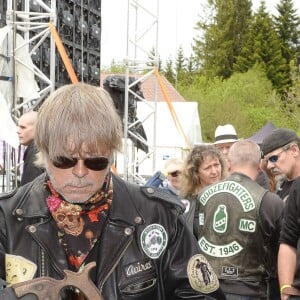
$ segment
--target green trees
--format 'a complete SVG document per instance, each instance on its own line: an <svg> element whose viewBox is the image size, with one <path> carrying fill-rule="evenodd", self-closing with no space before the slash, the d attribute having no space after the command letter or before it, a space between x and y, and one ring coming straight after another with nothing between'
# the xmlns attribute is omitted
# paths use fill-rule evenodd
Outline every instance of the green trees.
<svg viewBox="0 0 300 300"><path fill-rule="evenodd" d="M196 57L201 65L203 74L211 78L217 76L223 78L228 78L233 74L236 61L240 54L247 39L247 34L251 20L251 1L247 0L212 0L208 2L212 12L212 17L203 22L199 21L196 25L196 27L201 33L202 38L194 39L194 45L193 49Z"/></svg>
<svg viewBox="0 0 300 300"><path fill-rule="evenodd" d="M257 65L243 73L234 73L228 80L223 80L219 78L209 79L203 75L197 75L192 85L186 86L179 86L179 92L188 100L198 101L199 105L199 112L201 121L202 135L204 141L209 142L214 141L214 130L218 125L230 123L234 125L241 138L245 138L249 137L269 121L272 121L275 126L282 127L288 127L297 130L300 126L297 114L288 112L272 87L272 83L268 80L263 69Z"/></svg>
<svg viewBox="0 0 300 300"><path fill-rule="evenodd" d="M293 0L281 0L276 7L278 12L278 16L274 16L274 20L277 32L280 38L283 57L285 58L288 65L290 64L291 60L295 60L296 54L300 49L300 35L299 31L300 21L299 13L297 13L297 10L293 8Z"/></svg>
<svg viewBox="0 0 300 300"><path fill-rule="evenodd" d="M245 0L220 0L218 1L209 1L211 8L215 11L215 15L210 24L198 22L196 27L203 32L203 40L195 40L194 49L196 56L202 65L202 70L205 75L211 78L217 76L223 78L228 78L236 71L241 72L245 72L251 68L256 64L260 64L265 71L267 76L279 93L283 93L291 86L290 69L289 64L290 60L288 55L289 51L283 51L283 49L289 49L288 44L291 40L291 36L295 38L296 34L288 33L288 29L293 30L295 23L290 20L295 20L294 12L291 7L291 3L285 5L281 9L284 13L285 24L278 20L277 26L289 41L285 42L281 39L281 35L277 33L274 21L266 10L265 1L261 1L261 3L257 13L252 14L251 9L251 1ZM283 11L288 6L289 10ZM292 0L281 0L287 2ZM282 26L278 27L280 23Z"/></svg>
<svg viewBox="0 0 300 300"><path fill-rule="evenodd" d="M252 43L252 53L249 57L253 64L260 64L265 71L268 79L272 82L273 86L281 94L290 87L291 81L289 75L289 69L286 61L282 54L281 47L281 41L275 29L275 25L270 15L267 13L264 0L262 1L257 13L254 16L251 27L250 34L250 40Z"/></svg>
<svg viewBox="0 0 300 300"><path fill-rule="evenodd" d="M178 49L174 61L170 58L160 64L162 72L166 77L188 101L197 101L199 105L203 140L207 143L213 141L214 131L218 124L233 123L241 137L248 137L270 120L275 126L292 128L300 133L300 21L299 12L293 8L293 0L280 0L276 7L277 11L276 16L272 16L266 9L266 2L262 0L257 11L251 11L252 0L207 0L207 14L196 23L197 34L193 41L193 52L189 58L185 57L182 47Z"/></svg>
<svg viewBox="0 0 300 300"><path fill-rule="evenodd" d="M211 9L211 13L204 21L200 20L196 25L200 38L194 39L195 65L200 66L196 74L203 74L192 81L192 86L188 86L183 83L179 85L180 91L186 99L194 99L199 102L203 136L205 141L212 141L214 130L218 124L233 123L244 138L249 136L268 121L272 121L277 126L289 127L296 130L300 129L299 117L300 113L300 80L299 67L300 59L294 59L300 57L299 40L299 18L293 6L292 0L281 0L277 7L278 13L276 17L270 15L266 9L265 1L263 0L255 13L251 13L251 1L243 0L207 0L208 5Z"/></svg>

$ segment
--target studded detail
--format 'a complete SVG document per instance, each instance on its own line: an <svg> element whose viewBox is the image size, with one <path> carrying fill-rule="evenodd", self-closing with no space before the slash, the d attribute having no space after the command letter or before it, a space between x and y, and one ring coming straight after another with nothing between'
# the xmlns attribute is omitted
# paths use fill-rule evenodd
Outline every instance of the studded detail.
<svg viewBox="0 0 300 300"><path fill-rule="evenodd" d="M37 230L35 226L34 225L30 225L32 226L29 226L28 231L32 233L35 233Z"/></svg>
<svg viewBox="0 0 300 300"><path fill-rule="evenodd" d="M148 187L147 190L148 193L153 194L154 193L154 189L150 187Z"/></svg>
<svg viewBox="0 0 300 300"><path fill-rule="evenodd" d="M136 218L135 216L134 222L137 224L141 224L142 222L142 218L138 216Z"/></svg>
<svg viewBox="0 0 300 300"><path fill-rule="evenodd" d="M23 210L19 208L19 209L16 210L16 213L18 216L22 216L23 214Z"/></svg>
<svg viewBox="0 0 300 300"><path fill-rule="evenodd" d="M126 227L124 231L125 235L127 235L128 236L132 234L133 230L131 228L127 227L127 229Z"/></svg>

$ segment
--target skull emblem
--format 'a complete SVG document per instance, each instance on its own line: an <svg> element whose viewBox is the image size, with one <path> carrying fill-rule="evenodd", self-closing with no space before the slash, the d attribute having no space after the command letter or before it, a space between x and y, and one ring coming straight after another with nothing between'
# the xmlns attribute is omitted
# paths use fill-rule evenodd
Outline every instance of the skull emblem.
<svg viewBox="0 0 300 300"><path fill-rule="evenodd" d="M53 216L59 228L67 233L72 235L77 236L82 233L84 225L84 221L81 216L80 214L80 210L81 210L78 206L65 204L62 204L54 213L53 211Z"/></svg>

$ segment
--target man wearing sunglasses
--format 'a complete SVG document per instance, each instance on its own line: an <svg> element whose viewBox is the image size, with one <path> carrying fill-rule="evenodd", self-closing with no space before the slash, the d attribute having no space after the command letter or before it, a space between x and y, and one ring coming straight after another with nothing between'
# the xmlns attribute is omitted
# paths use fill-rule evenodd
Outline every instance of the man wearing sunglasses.
<svg viewBox="0 0 300 300"><path fill-rule="evenodd" d="M289 129L283 128L277 128L264 138L261 148L266 167L268 169L272 172L278 170L285 175L287 180L283 181L277 193L285 202L288 197L291 186L293 182L300 174L300 165L299 158L297 155L297 149L299 149L299 139L294 131Z"/></svg>
<svg viewBox="0 0 300 300"><path fill-rule="evenodd" d="M48 278L58 280L63 284L64 270L75 273L72 277L78 278L78 284L67 281L60 294L50 299L70 300L87 299L87 292L95 288L100 296L89 300L103 299L107 300L130 299L140 300L155 299L204 299L205 293L215 299L225 299L219 287L217 279L205 258L199 254L200 250L196 241L184 223L182 206L170 195L152 187L140 186L125 182L118 176L111 173L111 168L116 152L122 148L122 124L110 97L103 89L81 83L61 87L49 96L39 109L35 135L35 140L46 173L11 193L0 197L0 278L7 281L8 288L0 289L0 299L10 300L17 299L27 300L36 299L35 295L50 289L50 285L39 281L33 288L31 279ZM89 287L78 289L85 266L90 263L96 265L89 274ZM21 291L25 297L20 298L20 284L25 281ZM205 281L199 272L199 265L205 274ZM42 295L39 299L46 300Z"/></svg>
<svg viewBox="0 0 300 300"><path fill-rule="evenodd" d="M300 299L300 268L299 259L300 251L299 247L300 227L300 207L299 209L300 200L300 139L295 132L289 129L279 128L271 132L271 134L264 139L262 150L265 158L268 162L267 168L272 168L277 167L280 171L286 175L289 181L286 189L288 196L286 203L283 226L279 240L280 244L278 258L278 272L281 296L281 300L292 299Z"/></svg>

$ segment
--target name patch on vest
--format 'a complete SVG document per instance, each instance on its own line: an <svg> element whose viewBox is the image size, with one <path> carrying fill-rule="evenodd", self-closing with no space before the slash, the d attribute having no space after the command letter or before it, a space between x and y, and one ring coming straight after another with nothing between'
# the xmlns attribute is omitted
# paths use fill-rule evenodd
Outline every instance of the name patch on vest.
<svg viewBox="0 0 300 300"><path fill-rule="evenodd" d="M198 242L201 249L204 253L210 256L217 257L230 257L235 255L239 253L243 250L243 247L236 241L232 241L231 243L224 245L217 245L213 244L206 239L206 238L202 236L199 240Z"/></svg>
<svg viewBox="0 0 300 300"><path fill-rule="evenodd" d="M240 203L242 207L244 212L247 212L252 210L255 209L255 203L253 198L246 188L245 188L240 184L238 182L232 181L225 181L216 184L209 188L205 190L199 199L200 203L205 206L207 202L211 199L211 197L219 193L223 193L224 192L229 193L233 195L237 198Z"/></svg>
<svg viewBox="0 0 300 300"><path fill-rule="evenodd" d="M234 278L238 276L238 268L236 267L222 266L221 272L221 276L230 277Z"/></svg>
<svg viewBox="0 0 300 300"><path fill-rule="evenodd" d="M146 260L148 261L136 262L135 262L126 266L125 267L125 274L127 278L132 278L130 277L138 276L145 273L152 273L153 271L153 264L151 260Z"/></svg>

